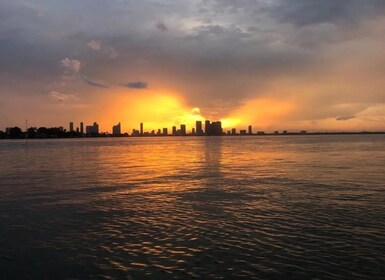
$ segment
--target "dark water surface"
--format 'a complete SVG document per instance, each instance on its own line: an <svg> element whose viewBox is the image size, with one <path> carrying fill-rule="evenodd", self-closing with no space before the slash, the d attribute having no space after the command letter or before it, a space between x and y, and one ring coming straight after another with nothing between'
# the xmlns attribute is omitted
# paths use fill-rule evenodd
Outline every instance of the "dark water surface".
<svg viewBox="0 0 385 280"><path fill-rule="evenodd" d="M47 140L13 141L0 141L0 279L191 279L381 279L385 278L385 135L351 135L346 136L214 137L187 137Z"/></svg>

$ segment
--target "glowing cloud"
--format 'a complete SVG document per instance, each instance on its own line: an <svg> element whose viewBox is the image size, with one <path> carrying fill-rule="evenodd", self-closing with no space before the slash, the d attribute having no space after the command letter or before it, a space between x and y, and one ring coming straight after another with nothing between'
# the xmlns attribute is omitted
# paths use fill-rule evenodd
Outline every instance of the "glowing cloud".
<svg viewBox="0 0 385 280"><path fill-rule="evenodd" d="M66 58L62 60L61 59L61 64L66 67L76 72L79 72L81 67L81 62L79 60Z"/></svg>
<svg viewBox="0 0 385 280"><path fill-rule="evenodd" d="M77 99L77 97L75 95L71 94L66 94L55 91L50 91L49 94L50 97L60 102L63 102L70 99Z"/></svg>
<svg viewBox="0 0 385 280"><path fill-rule="evenodd" d="M101 48L101 43L102 42L93 40L89 42L88 45L91 49L96 50L100 50Z"/></svg>

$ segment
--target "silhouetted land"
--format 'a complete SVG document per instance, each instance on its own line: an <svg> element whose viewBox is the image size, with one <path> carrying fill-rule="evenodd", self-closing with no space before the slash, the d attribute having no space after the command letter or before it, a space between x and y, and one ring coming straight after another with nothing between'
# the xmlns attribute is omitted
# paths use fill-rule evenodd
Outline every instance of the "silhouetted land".
<svg viewBox="0 0 385 280"><path fill-rule="evenodd" d="M149 133L143 135L139 135L133 136L126 133L118 135L113 135L108 133L86 134L74 131L68 131L60 127L50 127L52 128L40 127L39 128L33 127L29 128L25 131L18 127L10 127L5 131L0 131L0 139L35 139L58 138L71 138L94 137L169 137L173 136L177 137L190 136L202 137L208 135L197 135L192 133L181 135L174 135L170 134L166 135L162 135ZM270 133L260 132L249 134L228 134L216 135L219 136L243 136L241 137L250 136L282 136L299 135L303 136L310 135L338 135L361 134L385 134L385 131L372 131L350 132L290 132L286 131L281 133L276 132Z"/></svg>

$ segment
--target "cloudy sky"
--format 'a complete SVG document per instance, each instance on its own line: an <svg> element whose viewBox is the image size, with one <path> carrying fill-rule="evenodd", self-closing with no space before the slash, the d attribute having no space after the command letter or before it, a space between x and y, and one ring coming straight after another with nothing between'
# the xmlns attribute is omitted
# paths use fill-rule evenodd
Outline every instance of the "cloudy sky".
<svg viewBox="0 0 385 280"><path fill-rule="evenodd" d="M23 127L26 119L33 126L68 126L69 121L90 123L94 121L99 122L103 131L110 131L112 124L121 122L124 131L132 131L142 120L147 128L158 128L185 123L189 125L198 119L222 120L225 127L245 128L249 123L259 130L305 129L312 130L385 130L385 0L375 0L172 0L0 0L0 129L16 125Z"/></svg>

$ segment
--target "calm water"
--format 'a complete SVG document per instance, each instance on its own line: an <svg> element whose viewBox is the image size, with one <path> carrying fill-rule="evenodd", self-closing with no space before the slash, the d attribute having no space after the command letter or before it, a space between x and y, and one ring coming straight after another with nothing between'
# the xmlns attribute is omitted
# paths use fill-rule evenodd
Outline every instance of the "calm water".
<svg viewBox="0 0 385 280"><path fill-rule="evenodd" d="M27 147L23 141L0 141L0 279L116 279L188 279L192 278L211 279L384 279L385 247L385 135L357 135L351 136L227 137L192 137L56 140L30 140Z"/></svg>

